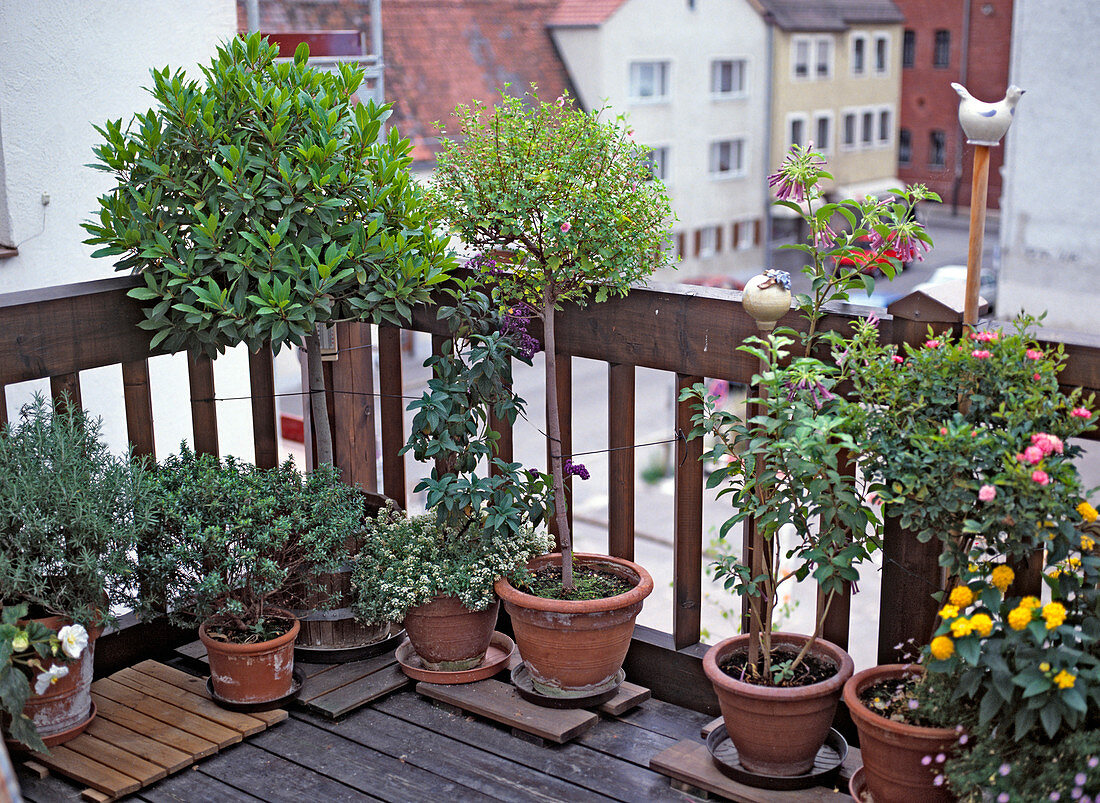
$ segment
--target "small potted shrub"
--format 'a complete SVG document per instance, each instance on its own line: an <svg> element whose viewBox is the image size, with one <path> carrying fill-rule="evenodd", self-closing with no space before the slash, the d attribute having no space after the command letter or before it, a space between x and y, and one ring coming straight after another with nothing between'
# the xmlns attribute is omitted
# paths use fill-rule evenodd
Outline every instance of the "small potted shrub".
<svg viewBox="0 0 1100 803"><path fill-rule="evenodd" d="M487 252L479 267L506 305L524 305L531 317L541 322L545 358L547 431L550 444L561 443L556 364L555 312L564 302L585 303L623 294L662 263L670 242L671 211L662 183L650 180L648 149L631 141L624 121L606 122L577 108L565 95L548 104L533 94L527 98L503 95L497 107L459 106L457 139L444 141L430 193L438 214L464 243ZM641 566L620 559L593 555L574 555L566 511L564 481L567 471L582 472L584 466L573 466L557 446L550 447L555 522L561 553L537 557L529 567L535 575L544 575L541 589L528 584L521 590L503 578L496 587L511 617L519 648L537 689L545 693L606 688L614 683L633 634L634 621L653 581Z"/></svg>
<svg viewBox="0 0 1100 803"><path fill-rule="evenodd" d="M155 472L156 526L148 536L149 546L138 559L153 591L143 600L146 610L166 610L171 621L183 627L199 627L199 637L208 650L214 699L236 705L265 705L283 698L291 692L294 643L300 626L292 614L274 605L292 598L295 593L315 597L324 593L316 577L347 562L346 538L362 529L363 501L357 490L340 483L332 466L322 466L304 478L289 460L275 469L262 470L227 457L223 462L210 455L195 455L183 444L180 453L167 459Z"/></svg>
<svg viewBox="0 0 1100 803"><path fill-rule="evenodd" d="M432 671L465 671L481 664L494 631L499 604L492 587L499 577L519 578L527 561L546 550L546 538L535 533L549 511L548 478L496 457L497 434L490 427L490 415L512 424L526 404L511 391L511 358L530 364L532 351L514 327L502 325L502 316L492 299L472 278L446 290L455 303L441 306L438 313L452 331L440 354L426 360L433 373L424 396L408 405L415 414L405 450L422 462L435 462L430 476L421 480L414 490L426 492L428 514L412 517L391 508L368 522L354 572L359 618L368 622L404 620L406 632L423 666Z"/></svg>
<svg viewBox="0 0 1100 803"><path fill-rule="evenodd" d="M708 487L720 487L719 496L729 497L736 512L720 529L721 538L738 522L754 521L760 538L753 562L727 553L715 569L727 589L749 600L749 632L718 643L704 656L704 669L718 696L726 726L744 769L759 776L796 776L808 771L827 736L844 683L854 672L848 653L820 637L833 598L859 577L856 566L872 552L881 522L866 496L864 479L845 470L845 463L863 447L851 431L861 410L847 403L835 392L850 370L811 356L820 338L817 329L826 302L846 299L855 288L870 288L874 280L861 270L862 243L871 240L875 245L870 257L892 277L903 243L922 242L927 236L908 216L908 204L927 195L922 188L897 192L899 200L823 203L819 181L828 177L819 154L797 145L770 182L779 188L779 203L801 214L811 232L807 243L791 246L807 253L811 293L796 300L809 325L804 333L782 328L763 338L751 337L739 348L757 359L760 371L753 377L755 414L745 418L717 408L703 383L682 392L681 399L696 402L692 437L710 436L715 444L702 457L717 467L708 478ZM810 635L773 632L784 583L813 578L826 599ZM770 271L747 282L742 304L766 331L790 310L790 276L780 271ZM853 230L838 233L830 227L835 217L847 219ZM781 528L789 525L794 533L789 543L781 539ZM783 559L794 560L793 570L784 572ZM791 354L797 344L803 356Z"/></svg>
<svg viewBox="0 0 1100 803"><path fill-rule="evenodd" d="M49 402L38 396L21 411L19 420L5 427L0 435L0 599L7 623L10 607L25 606L13 626L26 614L35 645L43 646L42 628L66 637L60 642L65 657L76 663L60 663L38 651L39 670L54 673L49 682L19 706L41 738L53 745L79 734L90 720L94 642L104 626L112 623L111 607L127 604L133 592L133 553L138 532L148 524L150 513L150 488L144 468L110 452L99 438L99 423L66 403L52 411ZM26 743L33 738L25 720L10 709L13 736ZM10 683L19 683L20 671L8 675Z"/></svg>

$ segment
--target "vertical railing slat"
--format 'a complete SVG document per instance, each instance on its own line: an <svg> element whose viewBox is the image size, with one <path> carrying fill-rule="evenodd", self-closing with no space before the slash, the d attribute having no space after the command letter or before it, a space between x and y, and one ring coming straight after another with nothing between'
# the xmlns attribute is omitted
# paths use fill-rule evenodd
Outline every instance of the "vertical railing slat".
<svg viewBox="0 0 1100 803"><path fill-rule="evenodd" d="M514 448L513 425L504 420L499 418L490 411L489 424L492 430L498 433L499 437L496 443L496 457L505 462L512 462L514 458ZM495 475L499 473L494 466L491 470L491 474Z"/></svg>
<svg viewBox="0 0 1100 803"><path fill-rule="evenodd" d="M148 457L155 460L155 451L154 428L148 360L121 363L128 440L135 458Z"/></svg>
<svg viewBox="0 0 1100 803"><path fill-rule="evenodd" d="M703 468L701 460L703 445L702 439L687 440L679 438L676 449L673 595L674 599L673 638L677 650L698 642L700 636L702 593L702 510ZM676 428L686 436L692 429L692 407L690 402L679 402L679 395L684 390L704 380L700 377L676 373Z"/></svg>
<svg viewBox="0 0 1100 803"><path fill-rule="evenodd" d="M570 355L558 352L555 364L561 438L560 454L567 457L571 455L573 450L572 439L572 365ZM565 476L563 484L567 511L567 522L570 532L574 531L573 496L572 476ZM556 548L560 549L560 539L555 517L550 523L550 531L555 536ZM550 458L550 450L555 447L547 438L547 464L549 472Z"/></svg>
<svg viewBox="0 0 1100 803"><path fill-rule="evenodd" d="M332 377L334 448L334 459L344 482L374 492L377 488L376 446L373 367L371 331L369 324L360 322L339 322L337 326L338 359L332 363Z"/></svg>
<svg viewBox="0 0 1100 803"><path fill-rule="evenodd" d="M219 448L214 383L213 360L205 354L194 355L189 353L187 357L193 429L194 447L197 453L219 456Z"/></svg>
<svg viewBox="0 0 1100 803"><path fill-rule="evenodd" d="M622 364L608 364L608 404L609 490L609 519L608 550L610 555L630 560L634 560L635 512L635 455L633 447L635 435L635 366Z"/></svg>
<svg viewBox="0 0 1100 803"><path fill-rule="evenodd" d="M844 649L848 648L849 643L851 596L851 584L845 581L843 591L833 595L833 599L829 603L826 596L819 591L817 595L817 616L819 620L825 612L825 606L828 602L828 611L823 622L822 638ZM856 477L856 463L847 452L843 452L840 459L840 471L850 477Z"/></svg>
<svg viewBox="0 0 1100 803"><path fill-rule="evenodd" d="M57 405L66 395L71 405L78 410L82 405L79 378L78 373L74 372L50 376L51 395Z"/></svg>
<svg viewBox="0 0 1100 803"><path fill-rule="evenodd" d="M251 403L256 466L260 468L272 468L278 464L278 444L273 357L269 342L265 342L257 352L249 354L249 364Z"/></svg>
<svg viewBox="0 0 1100 803"><path fill-rule="evenodd" d="M378 330L379 348L379 376L381 445L383 469L383 493L403 508L407 507L405 468L404 457L399 452L405 441L404 430L404 410L401 344L401 329L390 326L380 326Z"/></svg>

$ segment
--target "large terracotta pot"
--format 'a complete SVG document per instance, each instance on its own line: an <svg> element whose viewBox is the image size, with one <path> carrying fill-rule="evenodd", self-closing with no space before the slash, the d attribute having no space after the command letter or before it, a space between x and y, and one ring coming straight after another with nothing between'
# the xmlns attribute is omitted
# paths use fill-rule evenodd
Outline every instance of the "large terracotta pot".
<svg viewBox="0 0 1100 803"><path fill-rule="evenodd" d="M90 687L93 679L95 641L101 633L101 627L88 627L88 645L77 661L45 661L43 666L48 669L55 665L68 666L68 674L51 684L42 695L32 693L24 707L24 714L31 718L43 742L49 747L61 744L81 734L92 720L92 703ZM54 616L34 620L55 632L72 623L70 619Z"/></svg>
<svg viewBox="0 0 1100 803"><path fill-rule="evenodd" d="M653 581L648 572L638 564L623 559L593 554L574 554L575 564L595 567L622 577L636 585L628 592L604 599L573 601L542 598L519 591L503 578L497 581L496 590L512 620L516 643L536 688L544 694L581 693L601 690L613 682L623 663L634 632L634 623L644 600L653 590ZM561 553L553 553L535 558L528 563L528 570L561 565Z"/></svg>
<svg viewBox="0 0 1100 803"><path fill-rule="evenodd" d="M848 679L843 690L843 697L858 730L863 761L866 787L876 803L907 803L917 800L929 803L948 803L956 799L948 790L932 783L942 765L922 763L922 758L948 752L958 743L958 734L952 729L922 727L894 721L872 711L860 702L860 694L869 687L883 680L899 680L914 674L923 674L923 668L905 664L890 664L865 670Z"/></svg>
<svg viewBox="0 0 1100 803"><path fill-rule="evenodd" d="M423 605L410 609L406 614L404 625L406 632L424 667L433 671L461 671L478 667L484 658L494 631L499 609L499 601L495 599L492 604L482 611L472 611L453 596L438 596Z"/></svg>
<svg viewBox="0 0 1100 803"><path fill-rule="evenodd" d="M211 638L208 634L205 622L199 629L200 639L207 649L213 689L216 696L227 702L237 704L256 704L274 701L289 695L293 684L294 644L300 628L298 621L285 610L271 608L268 615L293 620L293 625L288 632L270 641L248 644L237 644Z"/></svg>
<svg viewBox="0 0 1100 803"><path fill-rule="evenodd" d="M836 674L824 681L802 687L769 687L742 682L730 676L720 668L721 662L732 653L748 650L750 635L744 634L723 641L708 650L703 661L704 670L718 697L726 728L745 769L757 774L786 777L803 774L812 768L816 754L827 738L844 683L853 675L854 665L846 651L820 638L811 649L812 654L836 667ZM772 634L773 651L778 645L800 649L810 638L803 635L778 632Z"/></svg>

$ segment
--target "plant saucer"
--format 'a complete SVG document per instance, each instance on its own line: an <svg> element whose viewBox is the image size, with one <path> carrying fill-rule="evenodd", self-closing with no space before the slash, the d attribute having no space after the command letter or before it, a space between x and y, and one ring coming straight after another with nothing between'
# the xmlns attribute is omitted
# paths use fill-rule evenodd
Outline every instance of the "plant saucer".
<svg viewBox="0 0 1100 803"><path fill-rule="evenodd" d="M213 689L212 681L208 676L206 684L207 691L211 698L216 704L225 709L242 713L261 712L279 708L295 700L299 695L305 682L305 672L296 666L293 671L291 688L288 694L274 700L258 702L243 702L229 701L216 694Z"/></svg>
<svg viewBox="0 0 1100 803"><path fill-rule="evenodd" d="M484 659L481 664L471 669L453 671L431 670L424 667L420 657L407 637L396 650L395 656L403 672L412 679L429 683L445 685L453 685L469 683L489 678L506 667L515 649L513 640L501 632L494 632Z"/></svg>
<svg viewBox="0 0 1100 803"><path fill-rule="evenodd" d="M621 667L611 681L602 688L580 692L563 692L557 695L545 694L536 688L524 662L513 669L511 675L512 683L522 698L537 705L550 708L569 709L596 707L613 698L625 680L625 672Z"/></svg>
<svg viewBox="0 0 1100 803"><path fill-rule="evenodd" d="M825 783L838 772L848 752L848 746L842 735L834 729L830 730L825 742L818 751L813 766L805 773L793 776L776 776L751 772L741 764L737 750L729 736L724 722L707 737L707 745L716 766L727 777L750 786L775 790L792 790L809 788Z"/></svg>

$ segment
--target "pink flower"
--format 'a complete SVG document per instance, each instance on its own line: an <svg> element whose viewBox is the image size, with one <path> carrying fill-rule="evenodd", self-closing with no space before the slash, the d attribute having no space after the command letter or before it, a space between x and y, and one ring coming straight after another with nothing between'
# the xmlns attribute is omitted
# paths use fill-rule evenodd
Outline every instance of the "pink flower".
<svg viewBox="0 0 1100 803"><path fill-rule="evenodd" d="M948 429L945 427L941 427L939 431L941 436L946 436L948 433Z"/></svg>
<svg viewBox="0 0 1100 803"><path fill-rule="evenodd" d="M1022 452L1016 454L1015 459L1019 462L1026 462L1026 457Z"/></svg>
<svg viewBox="0 0 1100 803"><path fill-rule="evenodd" d="M1064 445L1061 439L1055 436L1045 433L1036 433L1031 436L1031 441L1032 445L1038 447L1044 455L1049 455L1052 453L1062 454Z"/></svg>
<svg viewBox="0 0 1100 803"><path fill-rule="evenodd" d="M904 362L904 358L899 355L894 355L892 359L894 363L899 364L905 363Z"/></svg>
<svg viewBox="0 0 1100 803"><path fill-rule="evenodd" d="M969 335L971 339L981 342L996 342L998 338L998 333L994 332L983 331L981 332L973 332Z"/></svg>
<svg viewBox="0 0 1100 803"><path fill-rule="evenodd" d="M1077 407L1072 410L1070 414L1071 416L1080 418L1087 419L1091 418L1092 414L1089 410L1083 407Z"/></svg>
<svg viewBox="0 0 1100 803"><path fill-rule="evenodd" d="M563 233L568 233L571 229L571 224L568 222L563 222L560 227L560 231Z"/></svg>
<svg viewBox="0 0 1100 803"><path fill-rule="evenodd" d="M1043 357L1043 353L1041 350L1033 349L1028 349L1026 352L1026 358L1033 360L1038 360Z"/></svg>
<svg viewBox="0 0 1100 803"><path fill-rule="evenodd" d="M1033 374L1033 380L1036 381L1040 381L1041 379L1041 375L1040 373L1037 373Z"/></svg>
<svg viewBox="0 0 1100 803"><path fill-rule="evenodd" d="M1048 485L1050 481L1048 474L1045 471L1037 470L1032 473L1031 480L1042 486Z"/></svg>
<svg viewBox="0 0 1100 803"><path fill-rule="evenodd" d="M978 359L986 359L990 357L992 352L982 349L972 351L972 356Z"/></svg>
<svg viewBox="0 0 1100 803"><path fill-rule="evenodd" d="M1035 445L1026 447L1023 453L1023 457L1027 463L1034 465L1041 461L1044 455L1044 454L1041 448Z"/></svg>
<svg viewBox="0 0 1100 803"><path fill-rule="evenodd" d="M939 340L934 339L929 339L924 345L928 348L937 348L941 345Z"/></svg>
<svg viewBox="0 0 1100 803"><path fill-rule="evenodd" d="M986 484L980 488L978 495L979 500L983 502L988 502L993 500L996 495L996 487Z"/></svg>

